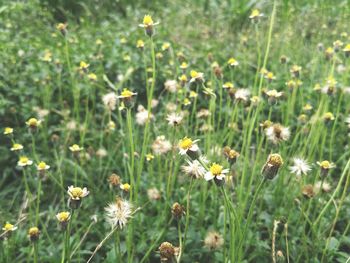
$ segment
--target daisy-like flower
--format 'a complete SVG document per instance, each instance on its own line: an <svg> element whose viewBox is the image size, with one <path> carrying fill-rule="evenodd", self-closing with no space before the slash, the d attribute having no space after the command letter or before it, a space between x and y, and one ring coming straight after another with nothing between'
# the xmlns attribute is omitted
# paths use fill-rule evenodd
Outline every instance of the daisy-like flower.
<svg viewBox="0 0 350 263"><path fill-rule="evenodd" d="M127 193L130 192L131 186L130 184L126 183L122 184L121 183L120 188L121 190Z"/></svg>
<svg viewBox="0 0 350 263"><path fill-rule="evenodd" d="M41 174L44 174L46 171L50 169L50 166L45 163L46 162L41 161L41 163L40 161L38 165L37 163L36 169L37 167L37 171Z"/></svg>
<svg viewBox="0 0 350 263"><path fill-rule="evenodd" d="M184 74L182 74L179 78L181 86L183 87L187 82L188 80L187 76Z"/></svg>
<svg viewBox="0 0 350 263"><path fill-rule="evenodd" d="M350 55L350 43L348 44L344 47L343 51L347 57Z"/></svg>
<svg viewBox="0 0 350 263"><path fill-rule="evenodd" d="M194 140L194 142L191 138L185 137L184 138L180 140L178 144L179 150L180 155L186 155L186 154L193 159L197 159L195 158L198 157L199 148L197 144L197 142L200 140Z"/></svg>
<svg viewBox="0 0 350 263"><path fill-rule="evenodd" d="M14 143L10 150L13 151L18 151L23 149L23 145L22 144Z"/></svg>
<svg viewBox="0 0 350 263"><path fill-rule="evenodd" d="M77 153L83 150L83 147L81 147L77 144L73 144L73 145L69 147L69 150L74 153Z"/></svg>
<svg viewBox="0 0 350 263"><path fill-rule="evenodd" d="M35 130L40 126L41 122L41 120L37 120L36 118L30 118L26 123L26 124L30 129Z"/></svg>
<svg viewBox="0 0 350 263"><path fill-rule="evenodd" d="M208 232L204 240L204 246L209 249L211 250L215 250L219 249L223 246L224 242L223 236L218 233L219 232L213 231L209 231L211 232Z"/></svg>
<svg viewBox="0 0 350 263"><path fill-rule="evenodd" d="M181 124L183 119L183 114L179 114L175 112L171 112L173 113L168 114L166 120L167 120L169 125L175 127L173 126L177 126Z"/></svg>
<svg viewBox="0 0 350 263"><path fill-rule="evenodd" d="M111 225L112 228L117 228L122 229L128 222L132 217L133 213L133 207L131 203L129 201L121 199L122 198L117 198L115 202L108 204L105 208L106 214L106 218L107 222Z"/></svg>
<svg viewBox="0 0 350 263"><path fill-rule="evenodd" d="M275 75L271 72L267 72L264 76L264 78L268 80L270 83L271 81L276 79Z"/></svg>
<svg viewBox="0 0 350 263"><path fill-rule="evenodd" d="M39 238L40 232L38 228L39 227L31 227L28 232L28 235L31 242L36 242Z"/></svg>
<svg viewBox="0 0 350 263"><path fill-rule="evenodd" d="M236 67L240 64L239 63L235 58L231 57L227 62L228 65L232 67Z"/></svg>
<svg viewBox="0 0 350 263"><path fill-rule="evenodd" d="M70 187L69 185L67 192L70 198L68 203L70 208L72 209L76 209L80 207L82 199L88 195L89 193L89 192L86 187L82 188L71 185Z"/></svg>
<svg viewBox="0 0 350 263"><path fill-rule="evenodd" d="M186 62L182 62L180 66L180 69L185 70L188 68L188 64Z"/></svg>
<svg viewBox="0 0 350 263"><path fill-rule="evenodd" d="M238 152L233 149L229 148L231 147L225 146L223 150L224 155L230 163L232 165L236 162L237 158L241 155Z"/></svg>
<svg viewBox="0 0 350 263"><path fill-rule="evenodd" d="M124 88L120 95L116 98L121 99L121 100L125 105L126 106L131 106L133 101L133 97L137 95L138 94L131 91L127 88Z"/></svg>
<svg viewBox="0 0 350 263"><path fill-rule="evenodd" d="M184 173L191 177L196 178L194 179L203 178L206 171L205 169L199 161L197 160L192 161L186 160L187 164L188 165L183 165L181 168Z"/></svg>
<svg viewBox="0 0 350 263"><path fill-rule="evenodd" d="M204 179L207 181L214 179L215 183L216 183L219 185L223 184L226 181L224 180L226 175L229 171L229 169L224 169L223 166L220 165L216 163L214 163L210 166L209 171L205 172Z"/></svg>
<svg viewBox="0 0 350 263"><path fill-rule="evenodd" d="M167 80L164 84L165 90L169 91L171 93L175 93L177 91L178 85L176 81L177 80Z"/></svg>
<svg viewBox="0 0 350 263"><path fill-rule="evenodd" d="M234 92L235 100L238 102L247 102L249 100L250 92L248 89L237 89L235 93Z"/></svg>
<svg viewBox="0 0 350 263"><path fill-rule="evenodd" d="M262 14L258 9L253 9L253 11L251 13L249 17L252 21L257 22L260 18L264 16L263 12Z"/></svg>
<svg viewBox="0 0 350 263"><path fill-rule="evenodd" d="M90 65L91 64L86 63L85 61L81 61L79 65L79 70L82 72L87 73L88 69Z"/></svg>
<svg viewBox="0 0 350 263"><path fill-rule="evenodd" d="M171 141L166 140L165 136L158 136L154 142L153 142L152 146L152 150L156 156L157 155L165 154L171 150L172 146L173 145L169 142Z"/></svg>
<svg viewBox="0 0 350 263"><path fill-rule="evenodd" d="M96 81L97 79L97 75L93 73L89 73L87 76L90 81Z"/></svg>
<svg viewBox="0 0 350 263"><path fill-rule="evenodd" d="M150 153L146 154L146 160L149 162L153 160L154 159L154 155Z"/></svg>
<svg viewBox="0 0 350 263"><path fill-rule="evenodd" d="M322 177L326 177L328 174L330 169L337 167L335 165L335 164L327 160L323 160L325 161L318 162L316 163L320 166L321 170L321 175Z"/></svg>
<svg viewBox="0 0 350 263"><path fill-rule="evenodd" d="M325 55L327 59L331 59L333 56L335 52L333 48L332 47L328 47L325 51Z"/></svg>
<svg viewBox="0 0 350 263"><path fill-rule="evenodd" d="M301 75L300 74L302 67L297 65L293 65L291 69L290 68L290 73L291 73L293 77L297 78Z"/></svg>
<svg viewBox="0 0 350 263"><path fill-rule="evenodd" d="M304 186L303 185L302 192L303 196L307 198L311 198L315 196L316 194L315 190L313 185L309 184L308 184Z"/></svg>
<svg viewBox="0 0 350 263"><path fill-rule="evenodd" d="M344 44L341 40L337 40L333 42L334 51L337 52L341 49L341 46L342 48Z"/></svg>
<svg viewBox="0 0 350 263"><path fill-rule="evenodd" d="M184 206L183 206L177 202L175 202L172 206L171 210L172 214L173 215L175 219L179 220L183 216L186 214L185 211L185 210Z"/></svg>
<svg viewBox="0 0 350 263"><path fill-rule="evenodd" d="M312 105L307 103L307 105L306 103L303 107L303 111L306 111L307 112L312 110L313 109Z"/></svg>
<svg viewBox="0 0 350 263"><path fill-rule="evenodd" d="M290 131L288 127L285 127L277 123L278 124L274 124L265 130L265 134L266 134L268 140L275 144L277 144L283 141L287 141L289 139L290 135Z"/></svg>
<svg viewBox="0 0 350 263"><path fill-rule="evenodd" d="M149 37L152 37L154 34L154 26L158 25L160 23L158 22L153 22L153 20L151 16L149 15L145 15L143 19L143 23L141 24L139 24L139 26L144 28L146 33Z"/></svg>
<svg viewBox="0 0 350 263"><path fill-rule="evenodd" d="M65 230L68 223L71 217L71 216L70 212L64 211L62 212L61 212L57 214L56 213L56 217L62 230Z"/></svg>
<svg viewBox="0 0 350 263"><path fill-rule="evenodd" d="M252 96L250 99L251 105L256 106L259 104L260 100L261 100L259 96Z"/></svg>
<svg viewBox="0 0 350 263"><path fill-rule="evenodd" d="M334 120L335 119L334 115L330 112L326 112L323 116L323 120L327 123Z"/></svg>
<svg viewBox="0 0 350 263"><path fill-rule="evenodd" d="M144 46L144 41L142 40L137 40L136 47L142 50L143 50Z"/></svg>
<svg viewBox="0 0 350 263"><path fill-rule="evenodd" d="M6 222L2 229L4 232L3 234L5 238L9 238L12 232L16 230L17 228L16 226L8 222Z"/></svg>
<svg viewBox="0 0 350 263"><path fill-rule="evenodd" d="M18 166L22 167L29 166L33 164L33 161L29 159L29 158L25 156L21 156L19 159L19 161L17 163Z"/></svg>
<svg viewBox="0 0 350 263"><path fill-rule="evenodd" d="M279 169L283 164L283 160L281 156L278 154L274 153L269 155L265 164L262 169L262 174L264 177L265 178L271 180L276 177L277 174Z"/></svg>
<svg viewBox="0 0 350 263"><path fill-rule="evenodd" d="M161 48L163 52L164 51L165 51L169 49L171 45L170 44L169 42L164 42L166 43L163 43Z"/></svg>
<svg viewBox="0 0 350 263"><path fill-rule="evenodd" d="M67 28L68 24L66 23L59 23L56 25L56 29L60 31L63 36L65 36L67 32Z"/></svg>
<svg viewBox="0 0 350 263"><path fill-rule="evenodd" d="M190 78L190 83L198 81L196 82L204 82L204 74L202 72L198 72L194 70L191 70L190 72L191 80Z"/></svg>
<svg viewBox="0 0 350 263"><path fill-rule="evenodd" d="M233 89L234 88L234 84L231 82L225 82L222 87L226 89Z"/></svg>
<svg viewBox="0 0 350 263"><path fill-rule="evenodd" d="M139 105L138 108L138 112L136 114L136 123L139 125L145 125L147 121L154 119L154 118L153 114L151 114L141 105Z"/></svg>
<svg viewBox="0 0 350 263"><path fill-rule="evenodd" d="M3 134L6 135L8 135L13 134L13 128L9 127L5 127Z"/></svg>
<svg viewBox="0 0 350 263"><path fill-rule="evenodd" d="M310 166L307 162L307 161L301 158L293 158L293 165L289 167L289 168L291 172L292 173L299 177L302 175L307 175L308 172L311 171L311 167Z"/></svg>

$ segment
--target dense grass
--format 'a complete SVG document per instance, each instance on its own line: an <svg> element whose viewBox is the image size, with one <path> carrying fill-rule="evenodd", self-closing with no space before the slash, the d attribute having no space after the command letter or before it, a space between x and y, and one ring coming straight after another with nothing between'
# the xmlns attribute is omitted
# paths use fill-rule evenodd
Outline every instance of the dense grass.
<svg viewBox="0 0 350 263"><path fill-rule="evenodd" d="M0 126L13 128L13 134L0 134L0 165L2 175L0 181L0 222L4 227L1 237L0 262L86 262L93 255L92 262L160 262L161 243L170 242L178 252L167 262L348 262L350 258L349 216L350 153L349 149L350 79L350 64L346 46L350 42L348 26L349 16L349 2L343 1L199 1L154 1L153 5L129 1L96 3L92 1L70 3L63 1L5 1L0 7ZM133 204L132 217L122 229L110 227L104 209L110 203L118 204L117 196ZM212 164L216 163L229 170L224 181L190 177L182 167L193 161L205 172L213 170ZM73 209L67 190L70 185L87 188L90 193L82 199L80 208ZM198 141L199 153L206 158L178 152L185 136ZM160 24L155 26L155 34L150 38L140 26L146 13ZM292 170L296 156L306 161L310 168L305 175L296 175ZM284 164L270 171L269 154L280 154ZM70 219L63 231L56 216L61 211L70 211ZM114 108L114 96L119 96L125 88L137 93L130 101L119 97ZM175 127L168 124L167 116L172 113L180 114L183 122ZM129 192L110 181L112 174L119 176L122 184L131 184ZM225 145L239 152L239 157L231 161L224 153ZM39 227L40 235L35 242L28 237L29 227ZM25 167L18 166L19 156L27 156L34 163ZM204 74L202 79L190 82L192 69ZM41 160L51 167L45 172L37 172L37 165ZM42 122L35 129L25 122L34 117ZM256 7L265 15L254 19L248 18ZM6 221L16 226L17 230L5 232ZM10 151L14 143L21 143L24 148L18 151ZM75 153L69 148L75 143L84 149ZM227 63L232 56L240 63L232 67ZM56 24L66 22L68 27L60 32ZM105 95L112 92L112 103L107 106ZM272 99L271 90L281 92L280 97ZM144 41L144 48L137 48L137 40ZM188 69L179 68L184 61L188 63ZM267 129L267 119L276 125ZM182 74L187 75L187 81L179 81ZM230 81L235 88L223 88ZM158 147L169 149L160 155ZM273 143L270 130L278 137ZM162 135L167 142L159 143ZM90 65L85 69L82 60Z"/></svg>

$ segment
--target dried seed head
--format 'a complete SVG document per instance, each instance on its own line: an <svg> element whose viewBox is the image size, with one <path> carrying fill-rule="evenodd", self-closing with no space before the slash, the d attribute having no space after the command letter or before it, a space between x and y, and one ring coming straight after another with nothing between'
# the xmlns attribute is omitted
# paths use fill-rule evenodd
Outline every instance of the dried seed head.
<svg viewBox="0 0 350 263"><path fill-rule="evenodd" d="M171 213L172 211L173 216L177 219L181 219L182 216L185 215L185 210L183 206L176 202L172 205Z"/></svg>
<svg viewBox="0 0 350 263"><path fill-rule="evenodd" d="M39 238L40 232L38 228L36 227L31 227L28 232L28 234L30 241L34 242L38 240Z"/></svg>
<svg viewBox="0 0 350 263"><path fill-rule="evenodd" d="M111 185L115 187L120 185L121 181L119 176L116 174L114 173L109 176L108 181L110 184Z"/></svg>
<svg viewBox="0 0 350 263"><path fill-rule="evenodd" d="M315 193L313 185L309 184L304 186L303 185L302 192L303 196L307 198L311 198L315 196L316 193Z"/></svg>
<svg viewBox="0 0 350 263"><path fill-rule="evenodd" d="M223 238L222 237L219 233L214 231L209 231L211 232L208 232L205 238L204 242L204 246L211 250L215 250L221 248L224 242Z"/></svg>
<svg viewBox="0 0 350 263"><path fill-rule="evenodd" d="M169 261L173 260L178 253L179 248L173 246L171 243L167 242L164 242L160 245L159 250L162 263L163 262Z"/></svg>
<svg viewBox="0 0 350 263"><path fill-rule="evenodd" d="M272 179L277 175L279 168L283 165L283 161L282 157L278 154L270 154L268 157L267 161L263 167L262 171L262 175L267 179L271 180Z"/></svg>

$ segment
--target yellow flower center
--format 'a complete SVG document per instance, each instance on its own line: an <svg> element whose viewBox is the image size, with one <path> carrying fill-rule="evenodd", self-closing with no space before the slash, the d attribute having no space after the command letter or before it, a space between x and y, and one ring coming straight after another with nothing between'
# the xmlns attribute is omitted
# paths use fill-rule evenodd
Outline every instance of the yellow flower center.
<svg viewBox="0 0 350 263"><path fill-rule="evenodd" d="M4 134L9 134L13 132L13 129L9 127L6 127L4 131Z"/></svg>
<svg viewBox="0 0 350 263"><path fill-rule="evenodd" d="M230 58L228 61L228 65L229 63L231 65L236 63L236 60L234 58Z"/></svg>
<svg viewBox="0 0 350 263"><path fill-rule="evenodd" d="M184 74L180 76L180 80L184 82L188 81L187 80L187 76Z"/></svg>
<svg viewBox="0 0 350 263"><path fill-rule="evenodd" d="M38 164L38 168L41 169L46 169L46 163L45 162L41 162Z"/></svg>
<svg viewBox="0 0 350 263"><path fill-rule="evenodd" d="M35 236L39 234L39 229L36 227L31 227L28 232L29 235L31 236Z"/></svg>
<svg viewBox="0 0 350 263"><path fill-rule="evenodd" d="M27 157L23 156L24 157L20 157L20 163L26 164L27 162L28 164L29 159Z"/></svg>
<svg viewBox="0 0 350 263"><path fill-rule="evenodd" d="M278 167L282 165L283 164L283 160L281 156L278 154L271 154L269 157L268 163L274 166L277 166Z"/></svg>
<svg viewBox="0 0 350 263"><path fill-rule="evenodd" d="M20 144L16 143L15 144L14 143L12 148L15 150L23 149L21 148L24 147Z"/></svg>
<svg viewBox="0 0 350 263"><path fill-rule="evenodd" d="M59 23L59 25L58 23L56 27L58 31L59 29L61 31L65 29L66 27L67 26L63 23Z"/></svg>
<svg viewBox="0 0 350 263"><path fill-rule="evenodd" d="M331 165L329 161L327 160L325 160L320 163L320 167L324 169L330 169Z"/></svg>
<svg viewBox="0 0 350 263"><path fill-rule="evenodd" d="M144 42L142 40L138 40L137 43L137 47L139 48L144 47Z"/></svg>
<svg viewBox="0 0 350 263"><path fill-rule="evenodd" d="M35 118L30 118L27 123L28 125L29 126L34 127L38 126L38 120Z"/></svg>
<svg viewBox="0 0 350 263"><path fill-rule="evenodd" d="M64 222L68 221L70 214L69 212L59 212L61 213L57 214L57 218L60 222Z"/></svg>
<svg viewBox="0 0 350 263"><path fill-rule="evenodd" d="M127 193L129 191L131 187L130 184L126 183L122 185L122 190L126 191Z"/></svg>
<svg viewBox="0 0 350 263"><path fill-rule="evenodd" d="M193 143L193 141L189 138L185 137L185 138L181 140L179 145L180 147L180 148L184 149L188 149L192 147Z"/></svg>
<svg viewBox="0 0 350 263"><path fill-rule="evenodd" d="M274 77L273 73L272 72L268 72L266 76L267 76L268 79L273 79Z"/></svg>
<svg viewBox="0 0 350 263"><path fill-rule="evenodd" d="M333 120L334 118L333 114L330 112L328 112L324 114L324 119L329 120Z"/></svg>
<svg viewBox="0 0 350 263"><path fill-rule="evenodd" d="M254 18L259 16L260 15L260 11L258 9L254 9L251 14L251 17Z"/></svg>
<svg viewBox="0 0 350 263"><path fill-rule="evenodd" d="M146 26L151 26L153 25L153 21L151 16L149 15L145 15L143 20L143 24Z"/></svg>
<svg viewBox="0 0 350 263"><path fill-rule="evenodd" d="M121 92L121 96L128 98L133 96L134 95L133 92L132 92L126 88L122 90L124 91Z"/></svg>
<svg viewBox="0 0 350 263"><path fill-rule="evenodd" d="M75 187L70 190L71 195L75 198L79 198L83 196L83 192L82 188L79 187Z"/></svg>
<svg viewBox="0 0 350 263"><path fill-rule="evenodd" d="M75 144L71 146L71 150L74 152L75 151L79 151L80 150L80 146L76 144Z"/></svg>
<svg viewBox="0 0 350 263"><path fill-rule="evenodd" d="M87 62L81 61L80 64L80 68L83 69L87 69L89 66L89 64L85 63Z"/></svg>
<svg viewBox="0 0 350 263"><path fill-rule="evenodd" d="M5 231L9 231L13 230L14 227L15 226L9 223L7 223L4 225L4 229Z"/></svg>
<svg viewBox="0 0 350 263"><path fill-rule="evenodd" d="M220 165L215 163L214 162L210 168L210 172L214 175L217 176L215 175L220 175L222 173L223 167Z"/></svg>
<svg viewBox="0 0 350 263"><path fill-rule="evenodd" d="M191 70L190 74L191 78L195 78L199 77L199 73L197 71L193 70Z"/></svg>

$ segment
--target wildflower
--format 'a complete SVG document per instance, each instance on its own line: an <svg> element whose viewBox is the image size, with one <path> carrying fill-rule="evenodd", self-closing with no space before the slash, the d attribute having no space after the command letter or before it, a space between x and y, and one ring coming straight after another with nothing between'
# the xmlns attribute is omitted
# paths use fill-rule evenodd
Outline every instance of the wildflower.
<svg viewBox="0 0 350 263"><path fill-rule="evenodd" d="M196 140L192 141L192 139L187 137L184 137L184 138L180 140L178 145L180 152L179 150L180 155L184 155L187 154L190 158L195 159L198 157L199 148L197 144L197 142L200 140Z"/></svg>
<svg viewBox="0 0 350 263"><path fill-rule="evenodd" d="M177 202L175 202L172 206L171 211L173 216L177 219L182 219L180 218L186 214L185 212L185 208Z"/></svg>
<svg viewBox="0 0 350 263"><path fill-rule="evenodd" d="M302 67L297 65L293 65L291 69L290 70L291 73L293 77L297 78L301 75L300 74Z"/></svg>
<svg viewBox="0 0 350 263"><path fill-rule="evenodd" d="M306 184L308 185L303 186L302 191L303 196L307 198L311 198L315 196L314 186L310 184Z"/></svg>
<svg viewBox="0 0 350 263"><path fill-rule="evenodd" d="M36 118L30 118L26 123L26 124L29 128L31 131L35 131L40 125L41 124L41 120L37 120Z"/></svg>
<svg viewBox="0 0 350 263"><path fill-rule="evenodd" d="M199 161L197 160L192 161L186 160L187 164L188 165L183 165L181 168L183 172L189 176L194 178L196 179L204 177L204 175L206 171L205 169Z"/></svg>
<svg viewBox="0 0 350 263"><path fill-rule="evenodd" d="M287 87L291 90L294 90L292 89L297 88L301 86L302 84L302 80L301 82L298 78L297 80L290 80L287 82L286 83Z"/></svg>
<svg viewBox="0 0 350 263"><path fill-rule="evenodd" d="M56 29L60 31L63 36L65 36L67 33L67 25L68 27L67 23L59 23L56 25Z"/></svg>
<svg viewBox="0 0 350 263"><path fill-rule="evenodd" d="M221 185L226 181L224 180L226 175L229 171L229 169L224 169L223 166L220 165L216 163L214 163L210 166L209 171L205 172L204 179L207 181L214 179L214 180L217 185Z"/></svg>
<svg viewBox="0 0 350 263"><path fill-rule="evenodd" d="M177 86L178 88L176 80L167 80L164 84L165 89L171 93L175 93L177 90Z"/></svg>
<svg viewBox="0 0 350 263"><path fill-rule="evenodd" d="M237 158L241 155L238 152L233 149L229 148L231 147L225 146L223 150L224 155L230 163L232 165L236 162Z"/></svg>
<svg viewBox="0 0 350 263"><path fill-rule="evenodd" d="M329 170L335 167L335 164L328 161L329 160L323 160L325 161L318 162L316 163L320 166L321 170L321 177L325 177L329 174Z"/></svg>
<svg viewBox="0 0 350 263"><path fill-rule="evenodd" d="M138 108L138 112L136 114L136 123L139 125L145 125L147 121L148 121L154 118L153 114L151 114L141 105L139 105Z"/></svg>
<svg viewBox="0 0 350 263"><path fill-rule="evenodd" d="M103 44L103 41L101 39L97 39L95 42L96 46L97 44L98 46Z"/></svg>
<svg viewBox="0 0 350 263"><path fill-rule="evenodd" d="M19 161L17 163L18 166L23 167L32 165L33 161L29 159L29 158L25 156L21 156L19 159Z"/></svg>
<svg viewBox="0 0 350 263"><path fill-rule="evenodd" d="M122 184L121 183L120 188L121 190L127 193L130 192L131 187L130 184L126 183Z"/></svg>
<svg viewBox="0 0 350 263"><path fill-rule="evenodd" d="M331 59L333 57L334 53L335 52L333 48L329 47L325 50L325 55L327 59Z"/></svg>
<svg viewBox="0 0 350 263"><path fill-rule="evenodd" d="M190 72L191 80L190 78L190 83L197 81L198 82L204 82L204 74L200 72L194 71L196 70L191 70Z"/></svg>
<svg viewBox="0 0 350 263"><path fill-rule="evenodd" d="M89 192L86 187L82 188L71 185L71 186L68 187L68 191L67 192L70 198L69 199L68 204L71 209L76 209L80 207L82 199L88 195L89 193Z"/></svg>
<svg viewBox="0 0 350 263"><path fill-rule="evenodd" d="M151 37L154 35L154 31L153 27L159 24L159 22L154 23L152 17L149 15L145 15L143 19L143 23L141 24L139 24L139 26L145 28L145 31L148 36Z"/></svg>
<svg viewBox="0 0 350 263"><path fill-rule="evenodd" d="M62 212L61 212L57 214L56 215L57 220L59 221L59 224L62 230L65 230L67 225L69 221L71 216L70 212L64 211Z"/></svg>
<svg viewBox="0 0 350 263"><path fill-rule="evenodd" d="M38 228L39 227L31 227L28 232L29 238L31 242L36 242L39 238L40 232Z"/></svg>
<svg viewBox="0 0 350 263"><path fill-rule="evenodd" d="M161 46L162 51L165 51L169 49L170 47L170 43L169 42L165 42L164 44L163 42L162 48Z"/></svg>
<svg viewBox="0 0 350 263"><path fill-rule="evenodd" d="M260 101L260 97L256 96L252 96L250 99L251 105L256 106L258 105Z"/></svg>
<svg viewBox="0 0 350 263"><path fill-rule="evenodd" d="M323 120L327 123L334 120L335 119L334 115L330 112L326 112L323 116Z"/></svg>
<svg viewBox="0 0 350 263"><path fill-rule="evenodd" d="M194 91L190 91L189 98L194 98L198 97L198 93L197 93Z"/></svg>
<svg viewBox="0 0 350 263"><path fill-rule="evenodd" d="M344 47L343 52L345 53L346 57L349 57L350 55L350 43L348 44Z"/></svg>
<svg viewBox="0 0 350 263"><path fill-rule="evenodd" d="M305 114L302 114L298 116L298 121L303 124L305 124L307 122L308 118L309 117Z"/></svg>
<svg viewBox="0 0 350 263"><path fill-rule="evenodd" d="M209 249L211 250L215 250L219 249L223 246L224 242L224 240L223 238L218 232L214 231L209 231L206 236L204 240L204 246Z"/></svg>
<svg viewBox="0 0 350 263"><path fill-rule="evenodd" d="M116 174L113 173L113 174L109 176L108 181L112 186L119 186L121 182L120 177Z"/></svg>
<svg viewBox="0 0 350 263"><path fill-rule="evenodd" d="M337 52L340 50L340 49L344 44L342 41L338 40L337 40L333 42L334 51Z"/></svg>
<svg viewBox="0 0 350 263"><path fill-rule="evenodd" d="M49 169L50 169L50 166L45 163L45 162L42 161L38 163L36 167L38 172L42 175L46 173L45 172Z"/></svg>
<svg viewBox="0 0 350 263"><path fill-rule="evenodd" d="M273 125L266 129L265 132L266 135L268 139L269 140L275 144L278 144L279 142L286 141L288 140L290 136L290 132L288 127L285 127L279 124L273 124Z"/></svg>
<svg viewBox="0 0 350 263"><path fill-rule="evenodd" d="M173 126L177 126L181 124L183 119L183 115L181 114L175 113L177 112L173 112L169 114L168 113L166 120L167 120L169 125L175 127Z"/></svg>
<svg viewBox="0 0 350 263"><path fill-rule="evenodd" d="M79 65L79 68L82 72L87 73L88 69L90 65L84 61L81 61Z"/></svg>
<svg viewBox="0 0 350 263"><path fill-rule="evenodd" d="M234 95L235 98L237 102L247 102L249 98L250 94L250 91L247 89L237 89Z"/></svg>
<svg viewBox="0 0 350 263"><path fill-rule="evenodd" d="M289 60L287 56L283 55L280 57L280 63L282 64L286 64L288 61Z"/></svg>
<svg viewBox="0 0 350 263"><path fill-rule="evenodd" d="M166 140L165 137L166 136L158 136L154 142L153 141L152 147L152 151L157 155L165 154L171 150L172 146L170 142L171 141Z"/></svg>
<svg viewBox="0 0 350 263"><path fill-rule="evenodd" d="M44 56L41 58L41 60L47 62L51 62L52 60L52 52L48 50L45 50Z"/></svg>
<svg viewBox="0 0 350 263"><path fill-rule="evenodd" d="M69 150L74 154L76 154L83 150L84 148L79 146L78 144L73 144L73 145L69 147Z"/></svg>
<svg viewBox="0 0 350 263"><path fill-rule="evenodd" d="M185 106L191 105L191 101L187 98L184 98L183 102L181 103Z"/></svg>
<svg viewBox="0 0 350 263"><path fill-rule="evenodd" d="M265 130L272 126L273 124L274 123L269 120L265 120L264 122L259 124L260 127L264 130Z"/></svg>
<svg viewBox="0 0 350 263"><path fill-rule="evenodd" d="M120 95L117 98L121 99L123 103L127 106L131 106L133 101L133 96L135 96L138 94L136 93L135 93L126 88L124 88Z"/></svg>
<svg viewBox="0 0 350 263"><path fill-rule="evenodd" d="M151 154L151 153L147 153L149 154L146 154L146 159L148 162L154 159L154 155Z"/></svg>
<svg viewBox="0 0 350 263"><path fill-rule="evenodd" d="M267 72L264 77L266 78L264 79L267 79L270 83L271 81L276 79L275 75L271 72Z"/></svg>
<svg viewBox="0 0 350 263"><path fill-rule="evenodd" d="M181 85L182 86L184 86L188 80L187 76L184 74L182 74L179 78Z"/></svg>
<svg viewBox="0 0 350 263"><path fill-rule="evenodd" d="M109 121L107 125L107 129L110 131L114 131L116 127L116 123L115 122L111 120L112 121Z"/></svg>
<svg viewBox="0 0 350 263"><path fill-rule="evenodd" d="M264 14L259 12L261 11L257 10L259 9L254 9L251 13L249 17L254 23L257 23L262 16L263 18Z"/></svg>
<svg viewBox="0 0 350 263"><path fill-rule="evenodd" d="M188 64L186 62L182 62L180 66L180 69L184 70L183 71L187 69L188 68Z"/></svg>
<svg viewBox="0 0 350 263"><path fill-rule="evenodd" d="M274 178L277 174L279 169L283 164L283 160L281 156L280 155L275 153L276 154L271 154L269 155L265 164L262 169L262 174L264 177L265 178L270 180Z"/></svg>
<svg viewBox="0 0 350 263"><path fill-rule="evenodd" d="M147 190L147 195L149 200L159 200L161 197L159 190L156 188L151 188Z"/></svg>
<svg viewBox="0 0 350 263"><path fill-rule="evenodd" d="M11 135L13 132L13 128L9 127L5 127L3 134L6 135Z"/></svg>
<svg viewBox="0 0 350 263"><path fill-rule="evenodd" d="M311 168L309 164L304 159L300 158L293 158L293 165L289 167L289 168L291 172L299 177L302 175L307 175L308 172L311 171Z"/></svg>
<svg viewBox="0 0 350 263"><path fill-rule="evenodd" d="M230 58L227 63L227 64L232 67L236 67L240 64L239 63L235 58Z"/></svg>
<svg viewBox="0 0 350 263"><path fill-rule="evenodd" d="M97 79L97 75L93 73L89 73L87 76L90 81L96 81Z"/></svg>
<svg viewBox="0 0 350 263"><path fill-rule="evenodd" d="M23 149L23 145L22 144L14 143L10 150L13 151L18 151Z"/></svg>
<svg viewBox="0 0 350 263"><path fill-rule="evenodd" d="M314 187L315 192L318 193L321 191L326 192L326 193L330 191L331 190L331 186L328 182L324 181L320 181L316 182L316 183Z"/></svg>
<svg viewBox="0 0 350 263"><path fill-rule="evenodd" d="M107 109L111 111L115 110L116 106L117 99L117 95L113 92L111 92L106 94L102 97L102 99L103 103Z"/></svg>
<svg viewBox="0 0 350 263"><path fill-rule="evenodd" d="M321 85L318 83L316 83L313 89L315 91L320 91L321 89Z"/></svg>
<svg viewBox="0 0 350 263"><path fill-rule="evenodd" d="M8 222L6 222L2 229L5 233L4 235L6 238L10 237L11 233L17 229L17 227Z"/></svg>
<svg viewBox="0 0 350 263"><path fill-rule="evenodd" d="M158 249L159 249L161 260L161 262L172 262L178 254L179 252L179 248L173 246L171 243L167 242L163 242Z"/></svg>
<svg viewBox="0 0 350 263"><path fill-rule="evenodd" d="M121 199L122 198L117 198L115 202L108 204L105 208L106 214L106 218L107 222L111 225L112 228L117 228L122 229L128 222L131 217L132 219L133 210L133 206L129 201Z"/></svg>
<svg viewBox="0 0 350 263"><path fill-rule="evenodd" d="M304 111L309 111L313 109L312 105L311 105L307 103L307 104L304 105L303 108Z"/></svg>
<svg viewBox="0 0 350 263"><path fill-rule="evenodd" d="M144 41L142 40L137 40L137 42L136 47L142 50L144 49Z"/></svg>
<svg viewBox="0 0 350 263"><path fill-rule="evenodd" d="M233 83L229 82L225 82L222 87L226 89L233 89L234 87Z"/></svg>

